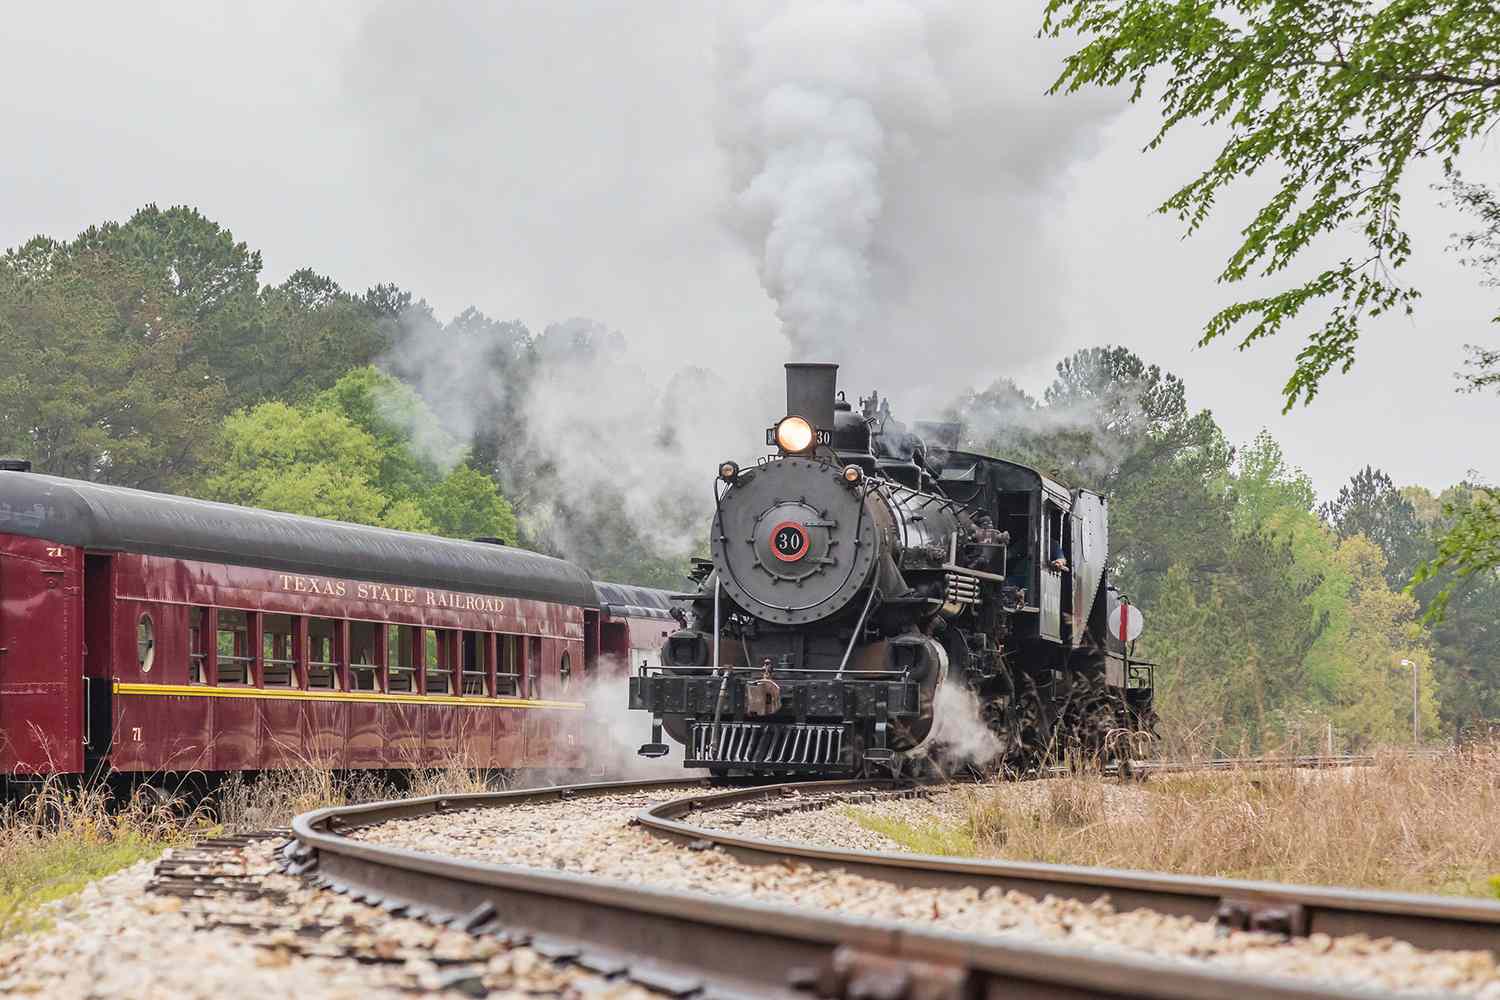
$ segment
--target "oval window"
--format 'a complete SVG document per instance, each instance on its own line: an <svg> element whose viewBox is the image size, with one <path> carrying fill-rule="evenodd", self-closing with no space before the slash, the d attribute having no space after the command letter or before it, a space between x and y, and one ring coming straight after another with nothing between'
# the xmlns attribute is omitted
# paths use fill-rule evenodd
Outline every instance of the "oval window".
<svg viewBox="0 0 1500 1000"><path fill-rule="evenodd" d="M142 615L138 623L137 636L138 658L138 664L142 673L149 673L154 665L155 644L153 623L150 615Z"/></svg>
<svg viewBox="0 0 1500 1000"><path fill-rule="evenodd" d="M571 663L570 654L566 651L564 651L561 658L559 670L561 690L565 692L569 689L571 678Z"/></svg>

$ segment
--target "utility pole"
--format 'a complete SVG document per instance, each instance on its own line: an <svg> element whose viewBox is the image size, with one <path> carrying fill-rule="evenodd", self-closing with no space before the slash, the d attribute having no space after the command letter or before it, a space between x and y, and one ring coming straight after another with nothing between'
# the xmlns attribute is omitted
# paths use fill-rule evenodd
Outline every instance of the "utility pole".
<svg viewBox="0 0 1500 1000"><path fill-rule="evenodd" d="M1412 681L1412 735L1414 747L1420 747L1419 710L1419 674L1417 664L1413 661L1404 658L1399 662L1410 669Z"/></svg>

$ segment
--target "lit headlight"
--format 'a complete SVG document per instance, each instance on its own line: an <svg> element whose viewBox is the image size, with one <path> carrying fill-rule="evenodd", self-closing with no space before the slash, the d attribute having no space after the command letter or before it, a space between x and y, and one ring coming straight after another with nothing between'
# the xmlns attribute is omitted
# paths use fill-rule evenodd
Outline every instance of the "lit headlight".
<svg viewBox="0 0 1500 1000"><path fill-rule="evenodd" d="M812 445L814 438L813 428L807 420L799 416L787 416L776 425L775 436L778 446L784 451L790 453L800 453L807 450Z"/></svg>

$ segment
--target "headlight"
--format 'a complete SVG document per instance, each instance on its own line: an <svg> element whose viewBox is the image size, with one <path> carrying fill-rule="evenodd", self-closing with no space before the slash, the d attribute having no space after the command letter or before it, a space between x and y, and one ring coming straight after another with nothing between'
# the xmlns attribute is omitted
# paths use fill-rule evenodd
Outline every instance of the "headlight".
<svg viewBox="0 0 1500 1000"><path fill-rule="evenodd" d="M805 451L812 445L814 438L813 428L807 420L799 416L787 416L777 424L775 434L777 444L784 451L790 453L799 453Z"/></svg>
<svg viewBox="0 0 1500 1000"><path fill-rule="evenodd" d="M851 485L857 485L863 480L864 476L863 470L859 466L851 464L845 467L842 472L842 476L847 483Z"/></svg>
<svg viewBox="0 0 1500 1000"><path fill-rule="evenodd" d="M733 482L738 475L740 470L738 464L732 461L725 461L720 466L718 472L719 478L726 482Z"/></svg>

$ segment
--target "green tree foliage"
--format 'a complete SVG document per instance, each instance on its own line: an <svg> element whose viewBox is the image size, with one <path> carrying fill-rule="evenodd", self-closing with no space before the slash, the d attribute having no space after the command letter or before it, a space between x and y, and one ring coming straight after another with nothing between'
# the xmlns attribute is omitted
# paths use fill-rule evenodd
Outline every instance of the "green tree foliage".
<svg viewBox="0 0 1500 1000"><path fill-rule="evenodd" d="M0 257L0 451L33 459L38 471L145 488L169 488L196 469L211 442L226 401L225 387L209 365L195 357L193 324L174 309L167 291L154 284L136 262L80 245L95 238L87 234L76 244L62 244L40 237Z"/></svg>
<svg viewBox="0 0 1500 1000"><path fill-rule="evenodd" d="M258 297L254 328L242 339L220 347L218 356L234 374L228 379L235 392L235 402L243 405L270 398L301 400L327 387L345 372L368 365L387 351L394 335L395 320L382 312L375 289L361 297L347 292L331 279L304 268L291 274L281 285L263 287Z"/></svg>
<svg viewBox="0 0 1500 1000"><path fill-rule="evenodd" d="M517 536L516 520L513 512L492 478L466 464L456 466L426 494L419 506L437 534L459 538L499 538L507 544L514 544Z"/></svg>
<svg viewBox="0 0 1500 1000"><path fill-rule="evenodd" d="M395 321L380 309L395 293L387 287L356 298L309 270L299 271L277 287L258 288L261 256L192 208L148 205L125 222L90 227L69 243L38 237L0 257L0 449L32 458L39 471L156 489L182 489L190 485L222 420L233 410L276 398L296 402L330 385L352 367L367 365L388 347Z"/></svg>
<svg viewBox="0 0 1500 1000"><path fill-rule="evenodd" d="M1439 538L1436 554L1416 571L1414 586L1442 579L1450 581L1438 588L1429 603L1429 621L1438 622L1445 616L1459 586L1469 584L1470 593L1486 593L1500 573L1500 503L1494 490L1471 483L1465 487L1462 504L1451 505L1443 512L1449 524L1448 532ZM1500 199L1493 190L1454 178L1451 188L1458 203L1481 220L1481 227L1459 237L1456 246L1465 254L1463 261L1484 271L1486 285L1500 288ZM1470 344L1471 356L1460 376L1465 391L1477 392L1500 388L1500 351Z"/></svg>
<svg viewBox="0 0 1500 1000"><path fill-rule="evenodd" d="M352 371L315 399L298 407L276 400L232 415L224 421L219 452L198 492L209 498L275 510L454 537L496 537L511 545L516 541L515 515L491 478L460 462L444 473L446 460L463 456L453 441L440 438L431 414L409 389L368 367ZM437 447L437 459L423 449Z"/></svg>
<svg viewBox="0 0 1500 1000"><path fill-rule="evenodd" d="M1414 587L1447 577L1450 582L1443 586L1432 600L1429 614L1432 619L1440 619L1451 600L1456 585L1473 577L1494 577L1500 564L1500 497L1489 488L1466 485L1463 494L1445 503L1443 513L1450 526L1439 542L1436 557L1418 568L1413 580Z"/></svg>
<svg viewBox="0 0 1500 1000"><path fill-rule="evenodd" d="M1409 498L1399 491L1387 474L1367 465L1341 488L1335 499L1320 508L1320 514L1341 540L1361 535L1377 545L1386 558L1385 577L1392 588L1404 587L1429 549L1416 509Z"/></svg>
<svg viewBox="0 0 1500 1000"><path fill-rule="evenodd" d="M1358 533L1339 544L1338 558L1347 568L1352 585L1349 595L1349 613L1342 653L1346 661L1340 673L1337 707L1332 716L1336 727L1355 749L1403 741L1411 731L1411 669L1419 672L1419 727L1426 736L1436 735L1438 728L1438 697L1433 684L1433 660L1418 620L1419 608L1413 596L1386 587L1385 554L1378 545Z"/></svg>
<svg viewBox="0 0 1500 1000"><path fill-rule="evenodd" d="M262 255L195 208L146 206L125 222L93 226L66 243L40 237L0 257L0 452L31 458L39 471L155 489L208 492L242 502L461 536L486 535L515 540L519 528L504 496L515 496L528 526L525 543L579 560L602 576L674 587L684 583L685 559L660 557L655 544L628 522L619 496L566 481L556 467L556 443L528 425L527 411L536 394L557 393L547 374L572 361L598 359L603 340L590 325L563 324L550 336L535 337L520 323L496 321L470 308L444 324L407 291L388 283L354 295L314 269L299 269L277 285L261 285ZM316 414L332 436L323 454L289 417ZM375 468L352 469L372 452L364 445L348 451L350 426L374 441ZM264 480L231 469L228 450L235 449ZM409 389L368 367L377 359ZM456 385L433 376L444 371L464 376Z"/></svg>
<svg viewBox="0 0 1500 1000"><path fill-rule="evenodd" d="M1214 124L1227 133L1214 161L1159 206L1195 231L1205 222L1225 189L1257 172L1277 172L1276 190L1242 229L1242 241L1219 275L1223 282L1282 275L1304 250L1341 229L1354 228L1364 236L1365 249L1277 292L1232 304L1210 319L1201 338L1204 344L1247 324L1240 347L1278 332L1314 304L1327 303L1327 312L1299 354L1283 392L1287 408L1312 399L1328 372L1350 368L1364 320L1394 309L1410 311L1420 291L1396 277L1412 251L1402 220L1400 182L1413 160L1434 156L1451 172L1454 157L1493 126L1500 108L1500 7L1454 0L1047 0L1043 32L1079 37L1083 45L1067 59L1053 92L1127 84L1135 101L1148 93L1159 97L1164 121L1149 145L1154 148L1182 123Z"/></svg>
<svg viewBox="0 0 1500 1000"><path fill-rule="evenodd" d="M300 409L281 402L267 402L250 411L232 415L224 421L221 448L198 492L209 499L365 524L384 524L383 516L392 502L369 481L368 470L377 466L380 452L374 439L338 411Z"/></svg>

